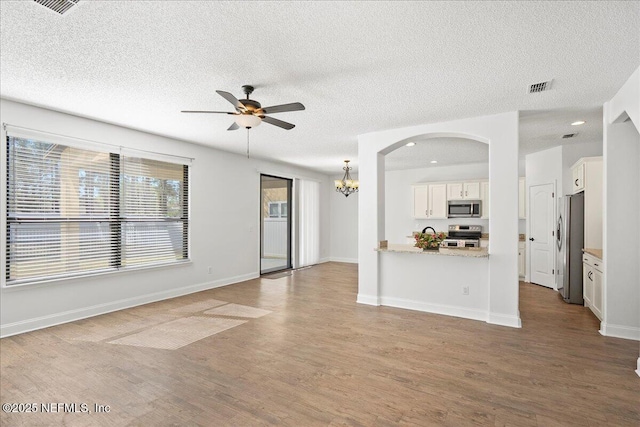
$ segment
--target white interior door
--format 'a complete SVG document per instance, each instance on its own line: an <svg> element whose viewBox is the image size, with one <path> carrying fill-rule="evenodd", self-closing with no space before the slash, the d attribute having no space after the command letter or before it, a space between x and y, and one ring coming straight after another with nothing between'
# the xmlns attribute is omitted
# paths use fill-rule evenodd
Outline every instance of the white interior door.
<svg viewBox="0 0 640 427"><path fill-rule="evenodd" d="M529 237L530 249L530 263L531 269L530 278L531 282L548 287L553 288L555 283L554 274L555 244L554 235L554 200L553 196L554 188L554 184L543 184L541 185L531 186L529 190L530 224L530 233Z"/></svg>

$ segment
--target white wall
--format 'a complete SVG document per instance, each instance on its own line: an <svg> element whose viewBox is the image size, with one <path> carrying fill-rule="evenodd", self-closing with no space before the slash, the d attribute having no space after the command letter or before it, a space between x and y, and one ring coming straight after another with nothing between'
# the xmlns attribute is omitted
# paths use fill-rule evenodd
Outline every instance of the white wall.
<svg viewBox="0 0 640 427"><path fill-rule="evenodd" d="M606 335L640 338L640 309L638 303L640 299L640 254L638 237L640 233L640 189L637 185L640 181L640 137L632 121L609 126L606 132L608 141L606 152L607 166L606 185L606 231L607 237L604 248L606 284L605 311L601 329Z"/></svg>
<svg viewBox="0 0 640 427"><path fill-rule="evenodd" d="M544 184L552 183L556 184L558 188L562 188L563 171L562 170L562 146L552 148L534 153L529 154L525 157L526 167L526 187Z"/></svg>
<svg viewBox="0 0 640 427"><path fill-rule="evenodd" d="M603 252L605 269L604 274L604 309L601 333L605 335L640 340L640 262L640 195L639 187L640 179L640 135L638 131L640 127L640 68L638 68L613 98L604 105L603 123L604 127L603 165L604 181ZM640 376L640 358L638 358L638 373Z"/></svg>
<svg viewBox="0 0 640 427"><path fill-rule="evenodd" d="M340 193L335 191L333 185L330 197L330 217L331 221L330 234L330 261L356 263L358 263L358 193L353 193L347 197ZM332 180L337 179L342 179L343 175L332 177ZM351 174L352 178L358 180L357 174Z"/></svg>
<svg viewBox="0 0 640 427"><path fill-rule="evenodd" d="M44 284L0 289L0 334L8 335L161 299L257 277L259 272L259 252L260 172L287 177L307 177L321 182L321 218L320 257L328 260L330 247L329 216L332 183L327 176L291 166L244 157L197 145L6 100L0 100L0 122L73 137L134 148L194 158L191 174L191 263L183 266L116 273L88 278L71 279ZM2 149L2 176L6 177L6 150ZM6 220L6 200L2 197L1 222ZM5 225L1 225L1 236L4 242ZM208 265L213 267L213 274L207 274ZM2 183L2 194L6 187Z"/></svg>

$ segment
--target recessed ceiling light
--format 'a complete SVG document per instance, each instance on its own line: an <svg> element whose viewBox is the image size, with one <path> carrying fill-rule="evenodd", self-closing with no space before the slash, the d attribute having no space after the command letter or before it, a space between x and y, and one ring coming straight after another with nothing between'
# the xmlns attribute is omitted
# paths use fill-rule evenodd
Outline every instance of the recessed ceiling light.
<svg viewBox="0 0 640 427"><path fill-rule="evenodd" d="M437 160L433 160L429 163L434 164L438 163Z"/></svg>
<svg viewBox="0 0 640 427"><path fill-rule="evenodd" d="M576 121L570 124L573 126L577 126L580 125L585 124L585 121L580 120L578 121Z"/></svg>
<svg viewBox="0 0 640 427"><path fill-rule="evenodd" d="M411 147L416 145L416 143L414 142L408 142L406 145L406 146Z"/></svg>

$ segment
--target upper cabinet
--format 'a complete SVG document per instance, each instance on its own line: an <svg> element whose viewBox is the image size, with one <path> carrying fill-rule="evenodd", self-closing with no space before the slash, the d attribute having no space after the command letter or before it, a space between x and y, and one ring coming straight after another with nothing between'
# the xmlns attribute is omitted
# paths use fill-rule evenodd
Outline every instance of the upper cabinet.
<svg viewBox="0 0 640 427"><path fill-rule="evenodd" d="M430 219L447 219L447 184L429 184L428 187L429 216Z"/></svg>
<svg viewBox="0 0 640 427"><path fill-rule="evenodd" d="M432 184L418 184L413 186L413 217L417 219L447 219L447 184L441 183L434 183Z"/></svg>
<svg viewBox="0 0 640 427"><path fill-rule="evenodd" d="M488 219L490 210L489 197L489 181L484 181L480 183L481 191L481 195L480 199L482 202L482 212L481 219Z"/></svg>
<svg viewBox="0 0 640 427"><path fill-rule="evenodd" d="M447 184L447 200L480 200L480 182L475 182L467 182L463 183L461 182L451 183Z"/></svg>
<svg viewBox="0 0 640 427"><path fill-rule="evenodd" d="M416 219L447 219L447 202L450 200L479 200L482 202L481 211L481 219L489 219L490 214L489 185L489 181L483 180L470 181L466 182L437 182L416 184L412 186L413 196L413 209L412 216ZM519 219L525 219L526 215L526 206L525 177L519 178Z"/></svg>
<svg viewBox="0 0 640 427"><path fill-rule="evenodd" d="M428 218L428 184L422 185L413 185L413 217L417 219L424 219Z"/></svg>
<svg viewBox="0 0 640 427"><path fill-rule="evenodd" d="M584 248L602 249L603 197L603 164L602 157L586 157L578 160L572 167L573 188L575 193L584 192Z"/></svg>
<svg viewBox="0 0 640 427"><path fill-rule="evenodd" d="M526 191L525 178L520 176L519 181L519 210L518 208L519 214L519 219L526 219Z"/></svg>
<svg viewBox="0 0 640 427"><path fill-rule="evenodd" d="M573 194L577 193L584 190L585 174L585 162L580 159L572 168L573 190Z"/></svg>

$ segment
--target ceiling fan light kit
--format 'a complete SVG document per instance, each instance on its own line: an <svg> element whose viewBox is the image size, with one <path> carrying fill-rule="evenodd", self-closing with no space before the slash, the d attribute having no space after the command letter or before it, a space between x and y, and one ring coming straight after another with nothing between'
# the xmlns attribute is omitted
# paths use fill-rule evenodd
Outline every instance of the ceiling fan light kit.
<svg viewBox="0 0 640 427"><path fill-rule="evenodd" d="M263 108L259 102L248 97L254 92L254 87L250 85L241 86L247 98L239 100L231 93L219 90L215 91L234 106L235 112L214 111L202 110L182 110L183 113L227 114L235 116L235 122L238 126L231 125L227 130L235 130L241 127L248 129L258 126L263 122L288 130L293 129L296 125L268 116L268 114L306 110L304 105L298 102L267 107Z"/></svg>
<svg viewBox="0 0 640 427"><path fill-rule="evenodd" d="M259 126L262 122L261 118L252 114L244 113L235 116L235 122L238 126L243 127L249 129ZM227 129L230 130L236 130L234 129Z"/></svg>
<svg viewBox="0 0 640 427"><path fill-rule="evenodd" d="M334 180L336 191L339 192L347 197L354 192L358 192L359 188L359 181L352 179L349 171L352 169L349 165L350 160L345 160L345 165L342 169L346 172L341 180Z"/></svg>
<svg viewBox="0 0 640 427"><path fill-rule="evenodd" d="M245 85L241 87L247 98L240 101L234 95L228 92L217 90L217 93L234 106L235 112L214 111L206 110L183 110L180 112L187 113L226 114L235 116L234 123L226 129L229 131L237 130L241 127L248 130L258 126L263 122L288 130L293 129L295 125L266 115L271 114L286 112L306 110L304 105L298 102L267 107L263 108L259 102L249 98L250 94L254 92L254 87L250 85ZM249 157L249 135L247 131L247 157Z"/></svg>

